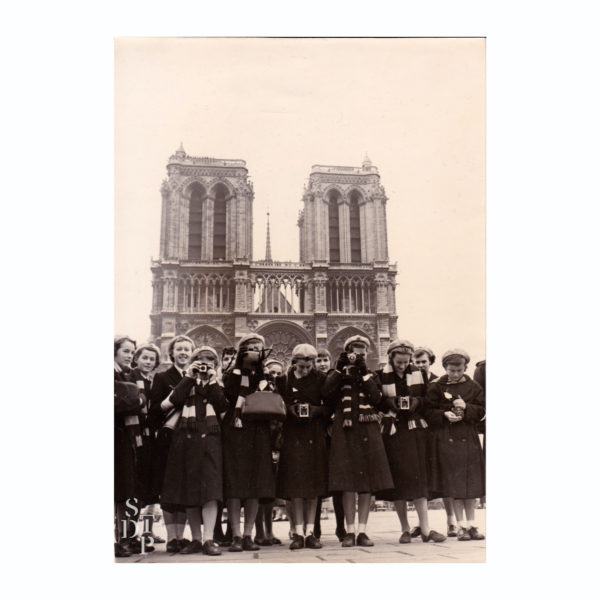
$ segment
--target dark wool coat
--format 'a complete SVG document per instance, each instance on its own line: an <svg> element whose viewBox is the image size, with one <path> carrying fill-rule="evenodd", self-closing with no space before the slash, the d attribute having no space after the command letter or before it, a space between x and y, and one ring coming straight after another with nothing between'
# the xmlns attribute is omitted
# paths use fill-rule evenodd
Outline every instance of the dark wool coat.
<svg viewBox="0 0 600 600"><path fill-rule="evenodd" d="M242 429L234 427L234 409L238 398L242 377L237 369L224 374L224 386L229 408L223 424L224 493L225 499L249 499L258 498L264 501L275 498L275 475L272 462L272 435L269 421L252 421L244 420ZM249 375L249 393L256 392L261 375Z"/></svg>
<svg viewBox="0 0 600 600"><path fill-rule="evenodd" d="M206 421L206 406L211 404L216 415L226 411L227 405L223 389L218 383L207 385L197 385L194 379L185 376L176 387L171 400L176 407L181 408L192 395L196 413L195 428L184 427L181 419L174 431L168 457L161 497L163 502L168 505L176 505L182 509L186 507L201 506L210 500L223 500L222 457L221 431L213 432L209 431Z"/></svg>
<svg viewBox="0 0 600 600"><path fill-rule="evenodd" d="M334 419L329 459L329 492L352 491L362 493L374 493L394 487L378 422L360 422L358 406L360 393L365 395L360 401L375 408L379 406L381 398L377 377L371 372L372 377L366 382L359 378L354 381L351 394L352 415L353 427L343 428L342 399L342 374L335 370L328 373L323 389L323 395L334 414Z"/></svg>
<svg viewBox="0 0 600 600"><path fill-rule="evenodd" d="M136 449L136 495L140 507L144 507L151 504L157 503L159 499L153 488L153 474L154 470L153 463L156 459L156 445L155 434L150 427L147 409L140 414L140 425L142 433L142 446ZM133 369L131 378L133 382L143 381L144 387L144 393L147 403L149 403L152 384L151 380L142 375L138 368Z"/></svg>
<svg viewBox="0 0 600 600"><path fill-rule="evenodd" d="M139 415L141 408L140 398L127 397L115 392L114 397L114 502L124 502L129 498L134 498L136 493L136 450L135 443L125 425L125 417ZM118 372L115 368L114 375L114 382L132 382L130 375L123 372Z"/></svg>
<svg viewBox="0 0 600 600"><path fill-rule="evenodd" d="M423 383L407 386L407 374L418 372L417 368L411 365L400 378L395 372L388 375L393 377L396 396L410 396L410 410L398 410L394 423L396 430L394 435L383 434L383 439L394 484L394 488L377 494L377 498L390 501L397 500L411 500L429 496L428 477L429 468L428 459L428 450L429 430L421 425L425 422L424 415L424 409L427 386L427 377L424 371L421 372ZM385 375L379 370L377 374L381 381L385 381ZM408 425L410 421L420 424L411 430Z"/></svg>
<svg viewBox="0 0 600 600"><path fill-rule="evenodd" d="M485 413L485 399L483 389L465 374L460 383L449 384L447 374L429 385L426 402L425 415L431 428L430 441L431 474L430 487L433 497L449 497L461 499L477 498L485 495L485 462L477 431L477 425ZM452 400L460 396L466 403L463 420L453 424L447 420L443 413L452 409ZM452 399L446 399L445 393L451 394Z"/></svg>
<svg viewBox="0 0 600 600"><path fill-rule="evenodd" d="M283 425L283 444L281 450L277 483L277 497L286 499L299 498L315 498L326 495L328 487L328 454L326 444L326 424L331 412L323 405L322 388L325 381L325 375L313 370L306 376L298 380L292 372L277 379L276 385L288 408L288 415ZM307 418L298 418L292 412L293 406L298 403L306 403L310 405L311 416Z"/></svg>
<svg viewBox="0 0 600 600"><path fill-rule="evenodd" d="M486 361L484 360L477 363L473 378L482 388L485 395L486 389ZM478 432L485 435L485 425L486 421L484 420L479 422L478 427ZM484 438L484 453L485 451L485 436Z"/></svg>
<svg viewBox="0 0 600 600"><path fill-rule="evenodd" d="M174 430L164 427L167 414L161 408L161 402L167 398L181 380L182 376L175 366L171 366L168 370L155 374L150 394L150 405L148 418L151 429L155 434L155 451L153 459L152 491L160 497L170 446Z"/></svg>

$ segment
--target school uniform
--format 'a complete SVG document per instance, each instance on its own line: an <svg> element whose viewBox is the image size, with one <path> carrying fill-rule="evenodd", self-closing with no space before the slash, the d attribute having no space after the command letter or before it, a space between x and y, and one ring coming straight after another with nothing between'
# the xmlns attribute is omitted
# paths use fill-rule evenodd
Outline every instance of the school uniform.
<svg viewBox="0 0 600 600"><path fill-rule="evenodd" d="M485 397L482 387L465 374L458 383L450 383L446 374L436 381L432 382L428 389L424 414L431 429L431 455L430 486L433 497L448 497L460 499L478 498L485 495L485 465L483 452L478 438L477 425L485 414ZM453 402L459 395L466 403L463 420L452 424L443 414L452 410Z"/></svg>
<svg viewBox="0 0 600 600"><path fill-rule="evenodd" d="M155 435L155 454L153 458L152 491L160 497L161 506L163 502L161 496L163 481L175 424L179 411L172 409L166 412L161 408L161 404L173 391L182 378L182 371L173 365L168 370L155 374L150 393L149 424Z"/></svg>
<svg viewBox="0 0 600 600"><path fill-rule="evenodd" d="M348 491L363 493L374 493L392 488L393 482L375 410L379 405L381 398L376 375L368 371L365 377L357 376L352 379L350 395L345 397L343 390L347 376L334 369L327 375L323 388L323 395L334 414L329 462L329 492ZM345 416L351 416L352 426L344 428L343 423ZM350 408L349 412L344 413L344 408ZM349 402L344 399L349 398Z"/></svg>
<svg viewBox="0 0 600 600"><path fill-rule="evenodd" d="M124 502L128 499L135 497L136 489L136 445L141 442L141 433L139 427L139 416L141 409L141 401L139 395L124 393L116 386L114 396L114 502L119 503ZM125 372L119 365L115 363L114 376L114 382L132 383L129 372Z"/></svg>
<svg viewBox="0 0 600 600"><path fill-rule="evenodd" d="M220 427L215 416L207 416L207 410L211 405L216 415L226 411L227 405L223 389L218 383L199 383L194 379L185 376L176 387L171 397L171 401L175 407L182 410L182 415L177 424L173 433L166 466L161 498L164 503L183 510L187 507L200 507L210 500L223 501L222 461L222 448Z"/></svg>
<svg viewBox="0 0 600 600"><path fill-rule="evenodd" d="M392 400L401 396L409 397L409 410L398 409L391 411L389 418L393 419L394 434L384 432L383 439L394 484L393 489L382 492L376 496L380 499L391 501L400 500L410 500L427 497L429 493L428 480L428 424L424 417L424 408L427 385L427 376L425 372L410 364L400 377L389 364L377 373L382 386L383 399Z"/></svg>
<svg viewBox="0 0 600 600"><path fill-rule="evenodd" d="M248 374L244 371L244 377L248 377L248 386L242 386L242 372L236 368L223 375L224 387L229 406L223 425L224 495L226 499L250 499L257 498L265 502L275 498L275 477L272 461L272 439L269 421L252 421L242 418L242 428L235 427L235 409L242 387L247 396L257 390L263 375L258 373Z"/></svg>
<svg viewBox="0 0 600 600"><path fill-rule="evenodd" d="M277 497L286 499L299 498L315 498L326 495L328 487L328 459L326 441L326 424L331 412L322 402L322 389L325 379L325 375L312 369L307 376L298 379L293 372L278 378L276 382L278 392L282 395L288 409L288 414L283 425L283 444L281 450L277 486ZM293 415L294 405L308 403L311 416L303 418Z"/></svg>

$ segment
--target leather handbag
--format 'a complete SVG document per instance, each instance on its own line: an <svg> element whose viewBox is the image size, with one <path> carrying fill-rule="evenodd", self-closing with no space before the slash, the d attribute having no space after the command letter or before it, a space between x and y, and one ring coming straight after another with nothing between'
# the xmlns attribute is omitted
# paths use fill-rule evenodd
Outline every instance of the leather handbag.
<svg viewBox="0 0 600 600"><path fill-rule="evenodd" d="M278 393L267 391L256 391L246 397L242 410L242 419L266 421L267 420L277 420L281 421L285 420L286 414L286 407L283 399Z"/></svg>

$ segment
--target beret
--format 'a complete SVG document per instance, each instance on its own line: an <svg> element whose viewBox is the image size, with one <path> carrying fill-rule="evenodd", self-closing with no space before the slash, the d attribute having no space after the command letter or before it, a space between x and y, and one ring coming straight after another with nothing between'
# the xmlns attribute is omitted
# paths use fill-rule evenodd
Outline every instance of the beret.
<svg viewBox="0 0 600 600"><path fill-rule="evenodd" d="M315 359L317 356L317 352L315 348L310 344L304 343L295 346L292 352L292 359Z"/></svg>
<svg viewBox="0 0 600 600"><path fill-rule="evenodd" d="M370 342L366 337L358 335L354 335L346 340L344 343L344 350L347 351L350 345L355 344L353 343L358 343L362 344L366 346L368 351L370 347Z"/></svg>
<svg viewBox="0 0 600 600"><path fill-rule="evenodd" d="M394 352L403 353L412 355L414 351L414 345L410 341L406 340L395 339L389 344L387 351L388 356Z"/></svg>
<svg viewBox="0 0 600 600"><path fill-rule="evenodd" d="M238 348L247 345L252 341L258 341L265 345L265 341L264 337L259 334L255 333L249 333L241 338L238 344Z"/></svg>
<svg viewBox="0 0 600 600"><path fill-rule="evenodd" d="M200 354L205 353L209 353L217 363L219 359L217 353L211 346L203 345L194 350L191 357L190 362L192 362L197 359Z"/></svg>
<svg viewBox="0 0 600 600"><path fill-rule="evenodd" d="M455 358L461 358L465 359L467 365L470 361L470 357L468 353L464 350L459 348L455 348L447 351L442 358L442 363L444 367L446 364Z"/></svg>
<svg viewBox="0 0 600 600"><path fill-rule="evenodd" d="M283 361L273 358L270 358L263 363L264 368L265 367L271 364L279 364L283 369L284 365Z"/></svg>

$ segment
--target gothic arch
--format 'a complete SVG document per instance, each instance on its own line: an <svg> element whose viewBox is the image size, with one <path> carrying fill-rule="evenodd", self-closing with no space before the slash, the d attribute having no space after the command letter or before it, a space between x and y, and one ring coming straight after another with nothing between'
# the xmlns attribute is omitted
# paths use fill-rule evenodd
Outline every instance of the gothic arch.
<svg viewBox="0 0 600 600"><path fill-rule="evenodd" d="M210 180L206 188L209 190L209 195L214 199L216 194L216 189L220 186L225 187L225 192L224 196L225 200L229 200L233 194L233 189L229 181L221 178L215 178Z"/></svg>
<svg viewBox="0 0 600 600"><path fill-rule="evenodd" d="M355 335L360 335L368 339L370 343L370 347L367 358L367 364L372 369L377 367L378 355L377 346L369 335L359 328L352 326L348 326L337 332L331 339L328 344L328 349L331 353L333 364L335 362L344 348L343 346L346 339Z"/></svg>
<svg viewBox="0 0 600 600"><path fill-rule="evenodd" d="M353 194L357 196L357 200L359 205L364 204L367 200L365 193L360 189L356 187L352 187L347 190L345 197L349 203Z"/></svg>
<svg viewBox="0 0 600 600"><path fill-rule="evenodd" d="M260 334L265 338L266 348L274 348L270 356L282 361L289 367L291 360L291 354L293 349L297 344L306 343L313 344L314 342L303 328L293 322L281 320L268 322L255 331Z"/></svg>
<svg viewBox="0 0 600 600"><path fill-rule="evenodd" d="M189 176L177 185L174 191L179 192L182 198L189 200L191 187L195 183L201 186L204 190L205 196L208 189L207 183L204 178L196 176Z"/></svg>
<svg viewBox="0 0 600 600"><path fill-rule="evenodd" d="M207 325L203 325L195 327L184 333L194 341L197 347L201 345L207 345L215 349L220 357L224 347L234 346L226 335L214 327Z"/></svg>
<svg viewBox="0 0 600 600"><path fill-rule="evenodd" d="M339 186L335 184L330 184L323 192L323 199L326 204L330 204L329 203L331 192L336 192L339 194L338 205L340 201L344 199L344 192Z"/></svg>

